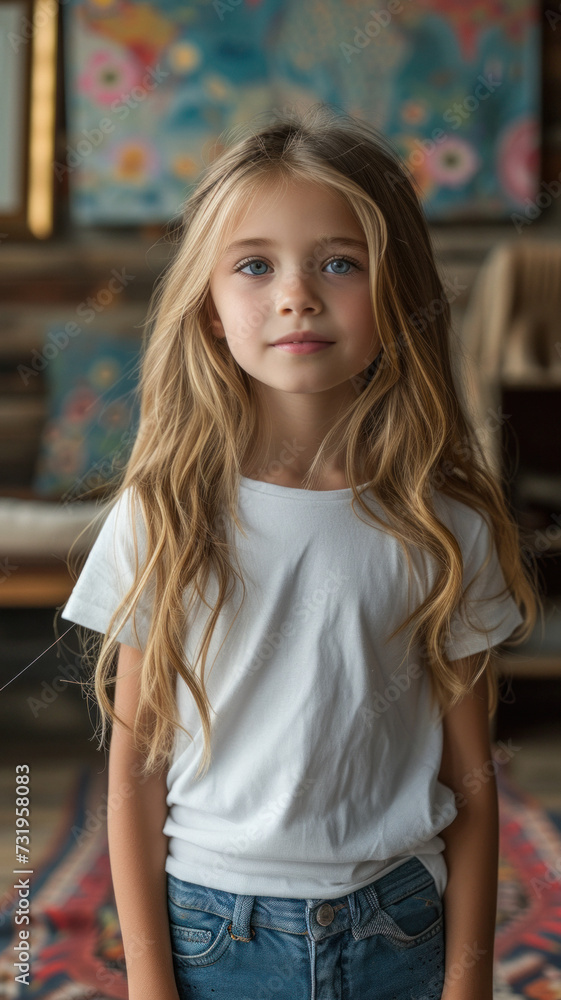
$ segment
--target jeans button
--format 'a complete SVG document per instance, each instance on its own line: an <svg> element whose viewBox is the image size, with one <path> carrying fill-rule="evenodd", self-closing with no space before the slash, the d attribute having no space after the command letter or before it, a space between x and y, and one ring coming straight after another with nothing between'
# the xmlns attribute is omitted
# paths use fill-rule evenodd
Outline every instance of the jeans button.
<svg viewBox="0 0 561 1000"><path fill-rule="evenodd" d="M334 917L334 910L332 906L328 903L323 903L320 907L317 912L317 920L320 925L324 926L328 926L333 921Z"/></svg>

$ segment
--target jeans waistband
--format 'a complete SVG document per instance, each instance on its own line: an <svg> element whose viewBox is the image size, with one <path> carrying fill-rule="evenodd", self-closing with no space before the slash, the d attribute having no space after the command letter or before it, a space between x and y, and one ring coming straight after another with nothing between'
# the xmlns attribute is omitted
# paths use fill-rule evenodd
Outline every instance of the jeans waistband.
<svg viewBox="0 0 561 1000"><path fill-rule="evenodd" d="M429 886L436 892L433 876L417 857L412 858L365 886L350 893L331 899L306 899L242 895L183 881L168 873L168 896L173 904L185 909L198 909L232 919L232 936L244 940L251 940L251 926L258 926L299 934L310 934L316 941L350 928L356 940L379 932L395 934L395 927L383 912L385 906L398 901L411 893Z"/></svg>

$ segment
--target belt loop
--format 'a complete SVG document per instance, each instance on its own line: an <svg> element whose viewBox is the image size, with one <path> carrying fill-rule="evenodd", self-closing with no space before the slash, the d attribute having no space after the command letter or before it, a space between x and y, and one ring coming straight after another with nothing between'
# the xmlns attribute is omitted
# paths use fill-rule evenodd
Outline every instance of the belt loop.
<svg viewBox="0 0 561 1000"><path fill-rule="evenodd" d="M361 916L360 898L359 894L361 890L356 890L347 895L348 904L351 921L351 928L353 936L356 941L359 937L359 931Z"/></svg>
<svg viewBox="0 0 561 1000"><path fill-rule="evenodd" d="M371 883L356 890L357 913L354 917L352 912L351 928L354 939L359 940L380 933L388 935L390 922L379 902L375 886ZM395 928L392 927L391 934L395 934Z"/></svg>
<svg viewBox="0 0 561 1000"><path fill-rule="evenodd" d="M236 900L232 920L228 927L230 935L234 940L249 941L255 936L255 931L250 924L255 898L254 896L236 894Z"/></svg>
<svg viewBox="0 0 561 1000"><path fill-rule="evenodd" d="M370 906L372 915L370 919L360 930L368 936L376 933L380 933L397 942L406 942L411 939L387 914L380 903L377 891L373 882L364 887L365 896Z"/></svg>

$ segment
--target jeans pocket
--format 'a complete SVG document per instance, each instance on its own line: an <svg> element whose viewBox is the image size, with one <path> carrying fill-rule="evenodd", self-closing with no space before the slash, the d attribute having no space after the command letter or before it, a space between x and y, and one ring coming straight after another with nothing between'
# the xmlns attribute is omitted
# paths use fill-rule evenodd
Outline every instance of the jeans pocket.
<svg viewBox="0 0 561 1000"><path fill-rule="evenodd" d="M188 908L178 905L168 898L168 909L171 945L174 962L179 965L199 966L210 965L219 960L230 946L232 939L229 932L230 918L195 908Z"/></svg>
<svg viewBox="0 0 561 1000"><path fill-rule="evenodd" d="M413 889L397 900L385 903L381 909L388 924L389 935L395 943L404 947L413 947L431 939L436 935L442 932L444 924L443 915L443 905L433 878L427 883L420 888Z"/></svg>

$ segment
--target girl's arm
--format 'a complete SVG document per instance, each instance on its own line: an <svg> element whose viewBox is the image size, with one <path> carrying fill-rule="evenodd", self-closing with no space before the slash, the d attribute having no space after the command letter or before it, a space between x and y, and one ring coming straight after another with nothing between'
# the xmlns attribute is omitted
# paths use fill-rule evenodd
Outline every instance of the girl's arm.
<svg viewBox="0 0 561 1000"><path fill-rule="evenodd" d="M498 795L491 751L488 715L487 681L484 673L469 695L464 697L443 719L443 752L439 780L456 792L457 817L440 835L446 844L444 855L448 870L448 880L443 899L446 950L445 983L441 1000L493 1000L493 961L498 885L499 829ZM473 676L480 653L456 662L458 670L468 669L469 676Z"/></svg>
<svg viewBox="0 0 561 1000"><path fill-rule="evenodd" d="M171 955L165 867L167 838L162 831L167 813L165 774L146 777L140 774L140 754L132 747L130 733L119 723L114 722L109 751L108 825L109 851L113 883L124 947L130 1000L178 1000ZM142 652L132 647L120 643L115 694L115 710L120 717L132 726L137 703Z"/></svg>

